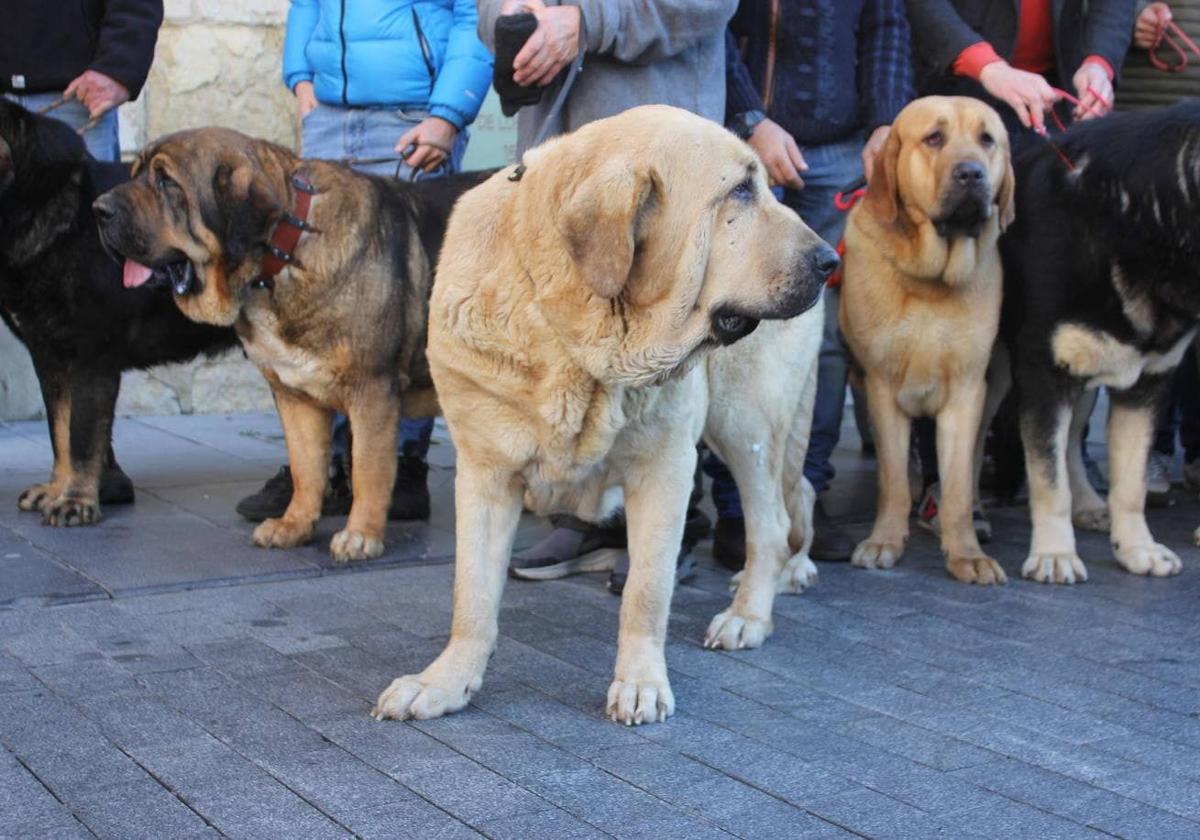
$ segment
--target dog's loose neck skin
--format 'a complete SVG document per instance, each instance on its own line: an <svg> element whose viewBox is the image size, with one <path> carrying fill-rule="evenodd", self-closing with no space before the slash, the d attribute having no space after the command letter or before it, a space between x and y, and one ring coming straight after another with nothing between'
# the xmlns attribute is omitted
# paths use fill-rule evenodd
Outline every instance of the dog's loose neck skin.
<svg viewBox="0 0 1200 840"><path fill-rule="evenodd" d="M994 210L984 222L979 235L975 238L959 232L945 238L939 234L933 221L928 216L901 205L897 221L889 223L879 220L866 205L861 204L852 210L849 225L857 228L862 236L875 243L879 251L895 268L900 277L917 281L922 285L935 284L961 290L968 288L979 275L983 260L993 253L1000 234L999 214Z"/></svg>

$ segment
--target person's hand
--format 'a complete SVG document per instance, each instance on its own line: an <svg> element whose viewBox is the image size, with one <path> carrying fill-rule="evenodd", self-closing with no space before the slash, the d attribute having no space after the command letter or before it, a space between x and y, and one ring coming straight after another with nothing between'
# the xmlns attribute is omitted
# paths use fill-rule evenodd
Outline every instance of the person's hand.
<svg viewBox="0 0 1200 840"><path fill-rule="evenodd" d="M1135 25L1133 42L1139 49L1148 50L1153 47L1160 34L1174 17L1167 2L1154 2L1146 6L1138 16Z"/></svg>
<svg viewBox="0 0 1200 840"><path fill-rule="evenodd" d="M994 61L984 67L980 75L980 81L989 94L1012 107L1022 124L1027 128L1032 127L1041 134L1045 129L1044 113L1061 98L1041 75L1016 69L1004 61Z"/></svg>
<svg viewBox="0 0 1200 840"><path fill-rule="evenodd" d="M766 167L771 186L781 185L797 190L804 189L804 182L800 176L800 172L807 171L808 167L793 137L779 125L768 118L761 121L756 125L748 141Z"/></svg>
<svg viewBox="0 0 1200 840"><path fill-rule="evenodd" d="M1112 83L1104 67L1097 62L1090 61L1083 63L1072 79L1080 104L1074 108L1074 115L1077 120L1087 120L1106 115L1111 110L1114 93Z"/></svg>
<svg viewBox="0 0 1200 840"><path fill-rule="evenodd" d="M884 125L876 128L869 137L861 153L864 176L869 182L872 173L874 161L886 143L891 129L891 125Z"/></svg>
<svg viewBox="0 0 1200 840"><path fill-rule="evenodd" d="M396 144L395 149L413 170L433 171L449 159L457 134L458 130L452 123L432 115L402 135ZM405 152L411 146L415 146L414 150L404 158Z"/></svg>
<svg viewBox="0 0 1200 840"><path fill-rule="evenodd" d="M87 108L91 119L96 119L108 111L129 100L129 90L118 81L95 70L87 70L71 82L64 91L63 98L68 99L72 97L76 98Z"/></svg>
<svg viewBox="0 0 1200 840"><path fill-rule="evenodd" d="M505 4L505 9L511 8L511 12L528 11L535 15L539 25L515 57L513 63L513 79L519 85L526 87L534 85L545 86L551 83L561 70L573 61L580 51L581 13L579 7L570 5L546 7L541 0L523 0L519 3Z"/></svg>
<svg viewBox="0 0 1200 840"><path fill-rule="evenodd" d="M310 81L302 81L297 83L294 89L294 93L296 100L299 117L302 119L317 107L318 103L315 96L313 83Z"/></svg>

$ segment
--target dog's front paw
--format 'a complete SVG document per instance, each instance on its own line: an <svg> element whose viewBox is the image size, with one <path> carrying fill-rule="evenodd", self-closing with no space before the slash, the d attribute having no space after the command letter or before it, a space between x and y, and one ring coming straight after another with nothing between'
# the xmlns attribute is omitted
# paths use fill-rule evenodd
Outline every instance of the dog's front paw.
<svg viewBox="0 0 1200 840"><path fill-rule="evenodd" d="M1060 554L1031 554L1022 565L1022 577L1044 583L1073 584L1077 582L1087 582L1087 569L1078 556L1073 553L1062 553Z"/></svg>
<svg viewBox="0 0 1200 840"><path fill-rule="evenodd" d="M382 539L369 536L361 532L345 529L335 534L331 541L330 550L334 561L338 563L373 559L383 554L384 546Z"/></svg>
<svg viewBox="0 0 1200 840"><path fill-rule="evenodd" d="M760 647L773 630L771 620L739 615L732 608L716 615L711 621L706 633L704 644L705 648L732 650Z"/></svg>
<svg viewBox="0 0 1200 840"><path fill-rule="evenodd" d="M1107 507L1098 507L1077 510L1072 513L1072 523L1078 529L1103 533L1108 533L1112 525Z"/></svg>
<svg viewBox="0 0 1200 840"><path fill-rule="evenodd" d="M43 516L42 524L57 527L69 527L83 525L94 525L102 519L98 501L94 499L61 496L56 499L45 502L41 508Z"/></svg>
<svg viewBox="0 0 1200 840"><path fill-rule="evenodd" d="M40 511L51 501L58 498L62 490L60 485L49 483L40 483L29 486L21 493L18 499L18 508L23 511Z"/></svg>
<svg viewBox="0 0 1200 840"><path fill-rule="evenodd" d="M1005 572L998 562L988 556L975 556L973 557L951 557L947 559L947 571L958 581L983 585L1004 584L1007 580Z"/></svg>
<svg viewBox="0 0 1200 840"><path fill-rule="evenodd" d="M402 676L394 680L380 695L370 714L377 720L391 719L402 720L410 719L425 720L435 718L461 710L467 705L473 692L478 689L481 681L477 680L465 685L446 686L438 684L423 674Z"/></svg>
<svg viewBox="0 0 1200 840"><path fill-rule="evenodd" d="M902 555L904 548L903 542L869 538L859 543L853 552L851 560L853 565L860 568L873 569L891 569Z"/></svg>
<svg viewBox="0 0 1200 840"><path fill-rule="evenodd" d="M292 548L306 543L311 539L315 526L314 522L298 522L285 517L265 519L255 530L252 537L253 544L260 547L269 548Z"/></svg>
<svg viewBox="0 0 1200 840"><path fill-rule="evenodd" d="M675 701L665 671L660 678L652 676L635 679L615 679L609 687L606 710L611 720L629 725L637 725L653 722L663 722L675 711Z"/></svg>
<svg viewBox="0 0 1200 840"><path fill-rule="evenodd" d="M1171 576L1180 573L1182 569L1182 563L1179 557L1167 547L1156 543L1128 546L1114 546L1114 552L1118 560L1125 569L1132 574L1158 576Z"/></svg>

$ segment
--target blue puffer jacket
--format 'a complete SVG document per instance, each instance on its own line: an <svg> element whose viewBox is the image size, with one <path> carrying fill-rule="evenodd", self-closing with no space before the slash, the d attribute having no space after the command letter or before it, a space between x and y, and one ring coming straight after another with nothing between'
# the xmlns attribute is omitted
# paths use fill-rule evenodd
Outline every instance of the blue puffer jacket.
<svg viewBox="0 0 1200 840"><path fill-rule="evenodd" d="M290 90L301 81L313 81L317 101L335 105L421 108L462 128L475 119L491 81L492 57L476 35L477 15L475 0L292 0L288 17L283 62L283 80Z"/></svg>

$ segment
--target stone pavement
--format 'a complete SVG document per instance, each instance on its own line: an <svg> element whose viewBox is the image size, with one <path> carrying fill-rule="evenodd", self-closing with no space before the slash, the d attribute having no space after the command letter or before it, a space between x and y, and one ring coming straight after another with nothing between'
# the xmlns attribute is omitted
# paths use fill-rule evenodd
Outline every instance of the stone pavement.
<svg viewBox="0 0 1200 840"><path fill-rule="evenodd" d="M1029 528L1023 509L997 510L992 550L1011 575L1005 588L971 588L947 579L933 538L918 530L900 568L878 574L825 563L815 589L778 602L775 634L759 652L710 652L699 647L707 620L727 603L727 579L700 545L700 574L676 593L667 654L679 711L667 724L628 729L605 721L602 707L611 672L618 606L599 574L548 583L508 583L501 619L502 636L483 690L463 714L423 723L373 722L366 710L392 676L421 669L442 646L449 628L453 453L442 432L433 453L434 519L428 524L393 525L385 557L347 570L331 568L324 547L338 523L322 522L317 545L287 553L252 549L233 502L275 471L283 456L277 422L267 415L125 419L118 422L116 448L140 495L133 508L111 508L97 529L50 530L14 507L18 490L46 474L51 459L42 424L0 424L0 837L252 837L527 838L1076 837L1200 837L1200 552L1189 547L1200 509L1189 493L1151 517L1160 539L1181 549L1186 571L1172 581L1134 578L1117 570L1101 535L1081 536L1092 580L1074 588L1052 588L1018 580ZM851 436L839 454L839 507L864 531L874 496L872 469ZM535 540L543 526L529 520L518 543Z"/></svg>

